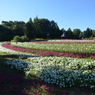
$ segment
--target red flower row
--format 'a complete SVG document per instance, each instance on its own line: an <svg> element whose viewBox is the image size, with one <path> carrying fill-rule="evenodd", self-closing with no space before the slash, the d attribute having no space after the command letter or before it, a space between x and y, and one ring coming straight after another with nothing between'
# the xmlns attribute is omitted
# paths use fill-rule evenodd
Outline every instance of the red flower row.
<svg viewBox="0 0 95 95"><path fill-rule="evenodd" d="M50 51L38 50L34 50L22 48L17 47L13 46L10 45L10 43L6 43L2 45L4 46L2 47L5 47L16 51L27 52L32 54L36 54L42 56L62 56L71 57L78 58L82 58L93 57L91 58L95 59L95 54L89 53L67 53L61 52L63 53Z"/></svg>

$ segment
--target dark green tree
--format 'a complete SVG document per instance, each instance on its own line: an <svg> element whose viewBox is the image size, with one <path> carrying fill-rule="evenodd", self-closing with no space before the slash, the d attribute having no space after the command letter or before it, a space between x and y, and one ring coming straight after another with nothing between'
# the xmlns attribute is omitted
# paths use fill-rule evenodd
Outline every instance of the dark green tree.
<svg viewBox="0 0 95 95"><path fill-rule="evenodd" d="M59 29L58 24L52 20L50 23L50 38L60 38L62 33L61 32Z"/></svg>
<svg viewBox="0 0 95 95"><path fill-rule="evenodd" d="M35 20L33 21L35 29L36 35L37 33L36 37L41 38L46 38L49 33L50 29L50 21L47 19L42 18L44 19L38 19L38 17L37 17L33 19Z"/></svg>
<svg viewBox="0 0 95 95"><path fill-rule="evenodd" d="M8 28L4 26L0 25L0 41L10 41L14 36L14 35L11 29Z"/></svg>
<svg viewBox="0 0 95 95"><path fill-rule="evenodd" d="M23 36L24 34L23 28L21 27L17 24L15 26L14 24L13 30L15 33L15 35Z"/></svg>
<svg viewBox="0 0 95 95"><path fill-rule="evenodd" d="M30 18L28 22L26 24L26 28L23 28L26 30L24 32L26 37L29 38L30 41L31 39L35 38L35 34L34 25L31 18Z"/></svg>
<svg viewBox="0 0 95 95"><path fill-rule="evenodd" d="M15 35L20 35L20 36L24 35L23 29L25 26L25 22L21 21L13 21L15 22L11 21L2 21L2 26L3 26L11 30L14 34Z"/></svg>
<svg viewBox="0 0 95 95"><path fill-rule="evenodd" d="M92 30L92 37L95 37L95 30Z"/></svg>
<svg viewBox="0 0 95 95"><path fill-rule="evenodd" d="M66 32L66 34L68 39L72 39L73 37L73 33L71 29L69 27L67 31Z"/></svg>
<svg viewBox="0 0 95 95"><path fill-rule="evenodd" d="M84 30L84 38L88 38L92 36L92 29L88 28L87 28L85 32Z"/></svg>
<svg viewBox="0 0 95 95"><path fill-rule="evenodd" d="M73 32L73 38L75 39L79 39L80 37L79 38L81 31L80 29L74 29Z"/></svg>
<svg viewBox="0 0 95 95"><path fill-rule="evenodd" d="M33 21L34 25L36 34L39 34L35 36L39 38L48 38L46 37L51 38L58 38L59 37L60 38L62 33L61 32L59 29L58 25L57 24L57 23L52 20L52 21L49 20L44 18L40 19L39 20L37 16L36 19L35 17Z"/></svg>

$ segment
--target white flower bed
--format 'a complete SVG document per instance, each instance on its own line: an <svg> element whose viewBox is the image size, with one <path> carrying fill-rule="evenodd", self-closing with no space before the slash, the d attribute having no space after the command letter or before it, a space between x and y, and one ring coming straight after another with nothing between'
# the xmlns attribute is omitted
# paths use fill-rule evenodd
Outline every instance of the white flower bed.
<svg viewBox="0 0 95 95"><path fill-rule="evenodd" d="M79 85L81 87L83 86L93 88L95 87L95 71L93 70L72 70L74 68L70 68L72 69L70 70L65 68L71 63L77 64L78 62L78 64L82 62L83 62L83 63L88 62L90 66L91 65L95 66L95 62L93 59L90 63L87 59L85 62L81 59L77 62L78 59L71 58L59 57L38 57L34 58L27 58L31 60L31 63L18 60L8 61L7 60L5 64L10 65L11 65L11 68L22 69L25 71L26 75L28 75L29 74L31 70L35 72L37 75L39 77L46 82L53 84L59 85L61 87L71 87L75 85ZM77 63L74 63L75 62ZM87 65L88 67L88 64Z"/></svg>
<svg viewBox="0 0 95 95"><path fill-rule="evenodd" d="M27 62L20 60L9 60L5 62L5 65L10 65L10 68L13 69L17 69L23 71L23 72L27 77L30 72L30 70L32 67L33 66L32 63Z"/></svg>
<svg viewBox="0 0 95 95"><path fill-rule="evenodd" d="M9 60L5 62L5 65L11 65L11 68L15 68L20 70L29 71L32 66L32 64L28 62L26 62L22 60Z"/></svg>
<svg viewBox="0 0 95 95"><path fill-rule="evenodd" d="M95 40L71 40L67 39L63 39L61 40L48 40L48 42L95 42Z"/></svg>
<svg viewBox="0 0 95 95"><path fill-rule="evenodd" d="M35 55L29 54L24 52L20 52L9 49L8 49L4 47L2 47L2 44L4 43L0 43L0 52L4 52L9 53L9 54L15 56L13 55L20 57L18 58L23 58L34 57L38 57Z"/></svg>
<svg viewBox="0 0 95 95"><path fill-rule="evenodd" d="M61 87L70 87L77 84L81 87L84 86L92 88L92 86L95 87L95 83L94 85L95 80L94 77L95 77L95 73L93 70L93 72L90 70L85 70L87 71L81 70L57 70L50 67L48 68L46 70L46 67L43 71L43 73L42 71L39 75L42 79L43 80L46 82L53 84L59 85ZM92 82L93 80L94 82Z"/></svg>
<svg viewBox="0 0 95 95"><path fill-rule="evenodd" d="M54 66L61 69L65 69L78 70L78 69L83 70L93 69L95 66L95 60L87 59L81 59L66 57L39 57L37 58L27 58L33 63L39 63L39 64L38 68L41 66ZM34 64L37 65L38 65L38 64Z"/></svg>
<svg viewBox="0 0 95 95"><path fill-rule="evenodd" d="M39 71L37 72L39 73L38 76L39 77L46 82L53 84L59 85L61 87L68 87L68 86L70 87L77 84L81 87L84 86L92 88L95 87L95 71L91 70L87 70L89 69L93 69L91 68L95 67L95 62L94 60L78 59L73 58L59 57L40 57L36 58L27 58L30 59L34 66L35 67L31 69L36 71L35 72ZM80 70L77 70L78 69Z"/></svg>

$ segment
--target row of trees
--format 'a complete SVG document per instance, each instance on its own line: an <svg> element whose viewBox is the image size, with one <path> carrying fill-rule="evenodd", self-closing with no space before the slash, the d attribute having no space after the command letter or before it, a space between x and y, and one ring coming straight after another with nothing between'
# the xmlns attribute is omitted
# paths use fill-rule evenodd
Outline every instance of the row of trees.
<svg viewBox="0 0 95 95"><path fill-rule="evenodd" d="M64 38L73 39L81 39L86 38L95 37L95 30L93 30L89 28L88 28L84 31L79 30L81 29L74 29L73 31L69 28L67 31L63 29L60 30L64 32L63 33Z"/></svg>
<svg viewBox="0 0 95 95"><path fill-rule="evenodd" d="M95 30L93 30L89 28L88 28L84 31L79 30L81 29L75 29L72 31L69 27L68 30L63 29L65 28L59 29L59 28L58 24L54 21L53 20L51 21L47 19L44 18L40 19L37 17L32 20L31 17L27 23L26 23L22 21L2 21L2 24L0 26L0 41L6 41L11 40L15 37L13 36L24 36L28 38L30 40L36 38L45 38L56 39L54 38L58 39L60 38L75 39L79 39L91 37L95 37Z"/></svg>

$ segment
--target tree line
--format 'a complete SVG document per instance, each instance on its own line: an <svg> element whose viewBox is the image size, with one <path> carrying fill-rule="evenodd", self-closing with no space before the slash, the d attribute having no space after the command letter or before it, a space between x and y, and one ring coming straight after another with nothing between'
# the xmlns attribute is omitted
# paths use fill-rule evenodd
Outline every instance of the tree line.
<svg viewBox="0 0 95 95"><path fill-rule="evenodd" d="M25 23L24 21L2 21L1 25L0 26L0 41L8 41L12 40L15 36L22 37L22 39L26 39L30 41L31 40L36 38L53 39L61 39L59 38L68 39L80 39L92 37L95 37L95 30L93 30L89 28L88 28L84 31L79 30L81 29L75 29L71 30L69 27L66 31L64 28L60 29L59 28L58 24L53 20L50 21L50 20L44 18L38 19L40 18L36 17L32 20L31 17L28 22Z"/></svg>

